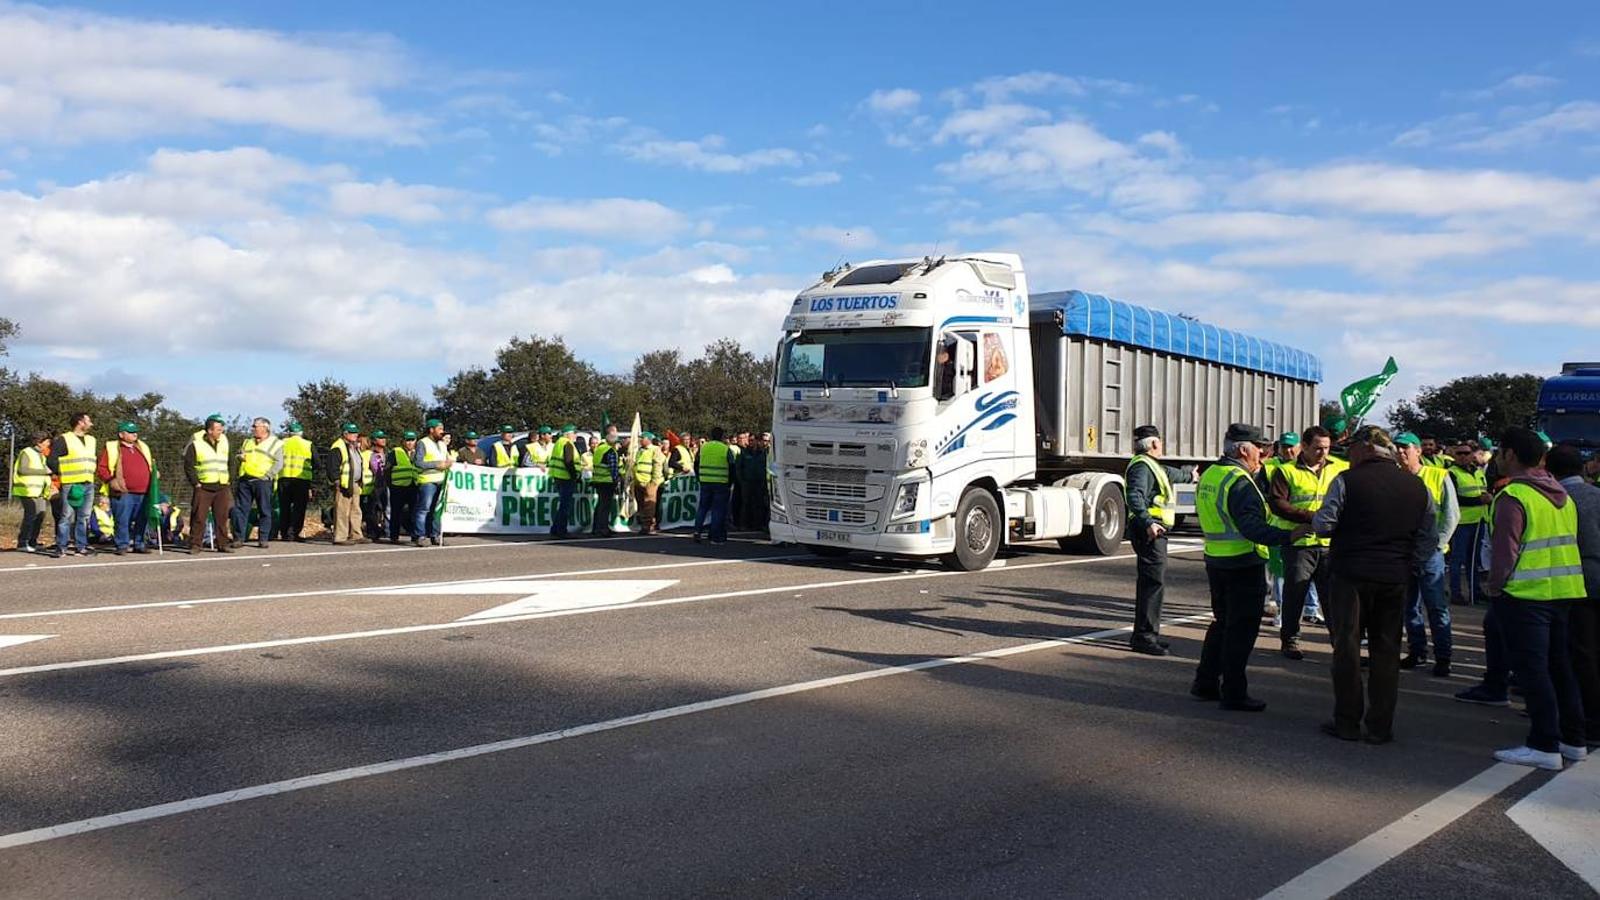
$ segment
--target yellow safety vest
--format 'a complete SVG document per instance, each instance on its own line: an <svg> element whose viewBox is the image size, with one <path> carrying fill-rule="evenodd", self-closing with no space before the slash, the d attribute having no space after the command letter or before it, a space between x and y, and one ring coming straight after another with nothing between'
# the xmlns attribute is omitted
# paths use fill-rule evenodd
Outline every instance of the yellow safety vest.
<svg viewBox="0 0 1600 900"><path fill-rule="evenodd" d="M531 462L535 466L548 466L553 450L554 445L534 442L528 444L526 448Z"/></svg>
<svg viewBox="0 0 1600 900"><path fill-rule="evenodd" d="M517 455L515 446L506 444L502 441L493 445L494 453L494 467L510 468L517 466Z"/></svg>
<svg viewBox="0 0 1600 900"><path fill-rule="evenodd" d="M311 476L311 466L313 451L311 441L300 436L292 436L283 440L284 462L279 478L309 480Z"/></svg>
<svg viewBox="0 0 1600 900"><path fill-rule="evenodd" d="M344 489L349 489L351 485L351 456L348 449L348 442L342 439L335 441L330 449L337 451L340 457L340 477L339 486ZM356 455L363 468L363 493L367 493L364 485L372 480L370 469L371 451L358 451Z"/></svg>
<svg viewBox="0 0 1600 900"><path fill-rule="evenodd" d="M360 452L363 467L363 480L360 493L362 497L371 496L375 491L377 484L377 476L372 472L371 461L378 451L374 450L365 450Z"/></svg>
<svg viewBox="0 0 1600 900"><path fill-rule="evenodd" d="M1323 505L1327 490L1336 476L1349 468L1348 463L1331 457L1325 462L1320 472L1314 472L1297 462L1281 464L1275 471L1284 477L1290 489L1289 501L1295 508L1314 513ZM1296 541L1294 546L1330 546L1331 538L1309 535ZM1273 525L1292 530L1294 524L1273 515L1268 521Z"/></svg>
<svg viewBox="0 0 1600 900"><path fill-rule="evenodd" d="M610 484L612 480L610 468L605 461L607 457L616 455L616 447L602 442L590 454L593 471L591 481L595 483Z"/></svg>
<svg viewBox="0 0 1600 900"><path fill-rule="evenodd" d="M120 465L121 441L111 441L106 447L107 468L114 477L117 473ZM144 441L138 440L135 445L144 458L152 473L156 473L151 450Z"/></svg>
<svg viewBox="0 0 1600 900"><path fill-rule="evenodd" d="M1512 482L1496 497L1496 504L1503 496L1512 496L1520 502L1525 512L1521 549L1517 564L1504 588L1506 594L1521 600L1542 601L1581 599L1586 596L1580 549L1578 545L1576 504L1569 498L1565 505L1558 508L1536 489L1522 483Z"/></svg>
<svg viewBox="0 0 1600 900"><path fill-rule="evenodd" d="M420 439L418 443L419 461L431 463L441 463L447 461L448 455L443 445L430 437ZM445 480L446 472L440 469L419 470L418 484L440 484Z"/></svg>
<svg viewBox="0 0 1600 900"><path fill-rule="evenodd" d="M274 461L272 453L280 443L278 438L270 436L260 443L252 437L245 440L241 449L244 456L239 468L241 477L264 478L272 468Z"/></svg>
<svg viewBox="0 0 1600 900"><path fill-rule="evenodd" d="M566 460L565 450L573 442L564 435L554 441L548 463L550 476L556 480L571 481L574 474L570 469Z"/></svg>
<svg viewBox="0 0 1600 900"><path fill-rule="evenodd" d="M729 445L723 442L712 440L702 445L699 456L700 464L700 479L703 484L728 484L730 480L729 466L731 455Z"/></svg>
<svg viewBox="0 0 1600 900"><path fill-rule="evenodd" d="M48 495L51 485L51 478L50 474L34 475L19 474L25 460L28 464L28 468L36 470L46 470L47 466L44 454L33 447L26 447L21 450L13 464L12 472L11 495L15 497L30 498L42 498Z"/></svg>
<svg viewBox="0 0 1600 900"><path fill-rule="evenodd" d="M1447 470L1454 481L1458 500L1463 501L1482 497L1487 491L1487 483L1486 472L1481 467L1470 470L1457 466ZM1478 524L1486 521L1489 509L1488 504L1469 506L1462 504L1460 508L1460 522L1464 525Z"/></svg>
<svg viewBox="0 0 1600 900"><path fill-rule="evenodd" d="M1443 504L1444 487L1446 482L1450 480L1449 470L1432 466L1422 466L1416 475L1423 481L1436 506L1436 525L1442 525L1445 515Z"/></svg>
<svg viewBox="0 0 1600 900"><path fill-rule="evenodd" d="M633 466L633 477L637 484L646 485L655 481L664 473L666 458L656 446L642 447L636 456Z"/></svg>
<svg viewBox="0 0 1600 900"><path fill-rule="evenodd" d="M1173 528L1176 520L1174 497L1170 481L1164 466L1152 458L1141 454L1134 457L1128 465L1126 473L1130 474L1135 466L1141 465L1149 468L1155 478L1159 490L1156 496L1151 497L1148 506L1150 516L1167 528Z"/></svg>
<svg viewBox="0 0 1600 900"><path fill-rule="evenodd" d="M390 470L390 484L394 487L411 487L417 483L419 473L404 446L393 449L394 463Z"/></svg>
<svg viewBox="0 0 1600 900"><path fill-rule="evenodd" d="M66 432L61 435L66 445L66 452L59 460L59 480L62 485L81 483L92 483L95 478L95 467L97 452L96 439L91 435L86 435L81 438L72 432Z"/></svg>
<svg viewBox="0 0 1600 900"><path fill-rule="evenodd" d="M1228 497L1234 482L1241 478L1247 479L1262 504L1264 513L1267 506L1266 501L1255 481L1242 467L1217 463L1209 467L1202 476L1197 487L1196 510L1204 535L1204 555L1209 558L1233 558L1253 554L1265 559L1268 555L1267 548L1257 544L1240 534L1228 506Z"/></svg>
<svg viewBox="0 0 1600 900"><path fill-rule="evenodd" d="M685 445L679 444L674 447L674 452L677 457L680 469L686 474L694 475L694 463L693 456Z"/></svg>
<svg viewBox="0 0 1600 900"><path fill-rule="evenodd" d="M229 440L226 434L220 435L215 449L206 438L203 431L194 433L192 442L195 458L194 465L198 483L205 485L226 485L230 482L229 470L230 450Z"/></svg>

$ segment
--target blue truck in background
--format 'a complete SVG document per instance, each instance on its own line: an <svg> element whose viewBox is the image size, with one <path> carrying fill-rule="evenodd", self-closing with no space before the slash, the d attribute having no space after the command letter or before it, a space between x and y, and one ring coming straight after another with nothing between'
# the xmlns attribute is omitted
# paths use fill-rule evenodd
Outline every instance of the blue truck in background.
<svg viewBox="0 0 1600 900"><path fill-rule="evenodd" d="M1541 386L1536 412L1537 427L1546 433L1555 444L1571 443L1590 453L1600 451L1600 362L1573 362L1564 364L1559 375L1546 379Z"/></svg>

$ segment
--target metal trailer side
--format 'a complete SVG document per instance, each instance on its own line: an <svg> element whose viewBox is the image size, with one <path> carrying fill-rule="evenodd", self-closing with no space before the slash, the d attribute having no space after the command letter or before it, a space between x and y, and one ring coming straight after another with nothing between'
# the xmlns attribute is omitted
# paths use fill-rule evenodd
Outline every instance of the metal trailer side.
<svg viewBox="0 0 1600 900"><path fill-rule="evenodd" d="M1140 424L1155 424L1162 432L1169 461L1198 463L1213 460L1221 453L1222 434L1231 422L1258 424L1269 438L1319 422L1320 365L1310 354L1198 322L1147 309L1076 292L1060 294L1035 295L1030 321L1041 476L1071 471L1100 470L1119 472L1133 453L1133 430ZM1197 333L1193 341L1178 340L1171 332L1176 327ZM1110 324L1094 323L1088 315L1092 303L1098 316L1110 316Z"/></svg>

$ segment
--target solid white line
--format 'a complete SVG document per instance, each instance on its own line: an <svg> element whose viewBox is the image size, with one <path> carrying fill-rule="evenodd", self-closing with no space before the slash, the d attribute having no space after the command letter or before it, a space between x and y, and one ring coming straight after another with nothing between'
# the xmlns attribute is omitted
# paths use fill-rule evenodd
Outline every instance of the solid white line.
<svg viewBox="0 0 1600 900"><path fill-rule="evenodd" d="M488 755L730 707L880 678L955 665L994 660L1062 646L1088 643L1130 632L1130 625L1069 638L1048 640L960 656L942 658L756 690L528 736L333 771L222 792L0 836L0 850L261 798L359 779ZM1171 620L1169 625L1209 618L1207 614Z"/></svg>
<svg viewBox="0 0 1600 900"><path fill-rule="evenodd" d="M1320 863L1266 895L1262 900L1318 900L1333 896L1449 825L1533 771L1527 767L1497 763L1472 778Z"/></svg>
<svg viewBox="0 0 1600 900"><path fill-rule="evenodd" d="M0 614L0 620L35 618L122 611L195 606L213 604L323 596L374 593L412 587L444 587L472 583L610 574L661 569L751 563L811 558L810 554L788 554L784 555L728 559L717 559L569 571L433 582L411 582L387 585L226 596L222 597L99 606Z"/></svg>
<svg viewBox="0 0 1600 900"><path fill-rule="evenodd" d="M1600 763L1592 759L1571 766L1517 803L1508 811L1507 816L1553 856L1581 878L1593 889L1600 892L1600 840L1596 833L1600 817Z"/></svg>
<svg viewBox="0 0 1600 900"><path fill-rule="evenodd" d="M44 664L0 669L0 677L6 677L112 666L124 664L283 647L337 642L513 623L537 619L589 614L620 610L632 610L668 605L780 593L798 594L813 590L906 580L983 574L979 572L932 571L731 591L511 616L489 620L470 620L281 639ZM1031 569L1131 559L1132 555L1106 557L1090 557L1009 567L999 574Z"/></svg>
<svg viewBox="0 0 1600 900"><path fill-rule="evenodd" d="M209 553L203 556L191 556L181 551L170 551L174 556L151 559L121 559L99 562L77 562L57 561L46 556L41 562L1 568L0 572L61 572L106 567L127 567L163 564L198 563L216 563L287 559L310 559L331 556L419 552L418 548L407 546L374 546L361 549L315 549L298 553L272 553L258 554L236 551L231 554ZM565 541L555 541L541 535L534 539L487 541L481 543L453 544L425 548L426 552L532 546L537 545L561 546L606 545L625 541L664 537L688 540L687 534L627 535L619 534L609 538L576 538ZM479 537L475 535L461 535L457 537ZM99 556L110 551L100 551Z"/></svg>

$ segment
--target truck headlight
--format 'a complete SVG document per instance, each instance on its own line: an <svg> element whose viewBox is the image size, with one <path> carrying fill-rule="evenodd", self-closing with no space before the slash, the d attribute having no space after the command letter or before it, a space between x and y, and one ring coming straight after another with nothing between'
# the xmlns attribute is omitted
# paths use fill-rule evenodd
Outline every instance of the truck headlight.
<svg viewBox="0 0 1600 900"><path fill-rule="evenodd" d="M891 514L893 518L912 514L916 511L919 492L921 482L910 482L900 486Z"/></svg>

